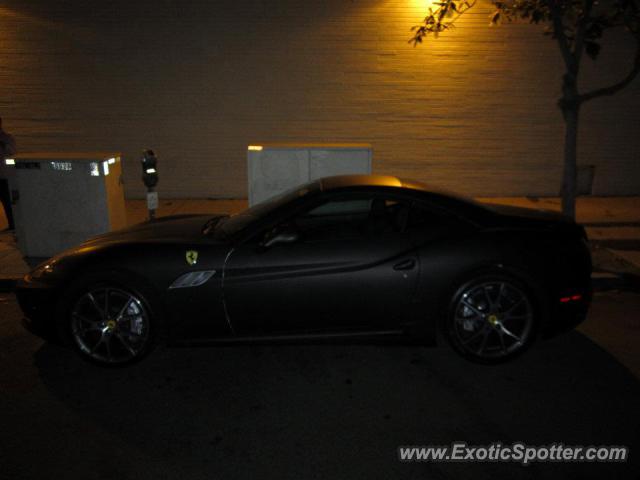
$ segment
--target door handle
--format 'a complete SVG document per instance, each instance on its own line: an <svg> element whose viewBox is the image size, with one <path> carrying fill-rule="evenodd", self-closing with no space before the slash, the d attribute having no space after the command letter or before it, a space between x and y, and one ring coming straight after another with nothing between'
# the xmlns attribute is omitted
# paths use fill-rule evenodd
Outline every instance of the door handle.
<svg viewBox="0 0 640 480"><path fill-rule="evenodd" d="M394 265L393 269L397 271L411 270L412 269L416 266L416 262L415 259L406 259Z"/></svg>

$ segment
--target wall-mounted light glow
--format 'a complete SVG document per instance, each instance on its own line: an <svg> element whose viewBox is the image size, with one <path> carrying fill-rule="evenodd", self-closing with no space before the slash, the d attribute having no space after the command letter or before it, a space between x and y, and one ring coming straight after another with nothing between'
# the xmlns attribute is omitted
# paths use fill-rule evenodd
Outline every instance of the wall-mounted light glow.
<svg viewBox="0 0 640 480"><path fill-rule="evenodd" d="M5 164L8 165L15 165L15 160L13 159L8 158L6 159L5 160Z"/></svg>
<svg viewBox="0 0 640 480"><path fill-rule="evenodd" d="M437 7L439 2L436 0L412 0L412 7L422 11L427 12L429 8L433 8L435 10Z"/></svg>
<svg viewBox="0 0 640 480"><path fill-rule="evenodd" d="M109 173L109 165L108 161L105 161L102 163L103 167L103 171L105 176L107 176Z"/></svg>
<svg viewBox="0 0 640 480"><path fill-rule="evenodd" d="M111 158L107 160L108 164L115 164L116 160L116 158Z"/></svg>
<svg viewBox="0 0 640 480"><path fill-rule="evenodd" d="M254 145L249 145L248 148L249 151L262 151L263 149L263 147L262 146Z"/></svg>
<svg viewBox="0 0 640 480"><path fill-rule="evenodd" d="M146 173L149 174L151 174L156 173L156 169L154 168L148 168L147 170L146 168Z"/></svg>
<svg viewBox="0 0 640 480"><path fill-rule="evenodd" d="M93 176L98 176L100 175L99 171L99 167L97 162L91 162L90 165L90 175Z"/></svg>

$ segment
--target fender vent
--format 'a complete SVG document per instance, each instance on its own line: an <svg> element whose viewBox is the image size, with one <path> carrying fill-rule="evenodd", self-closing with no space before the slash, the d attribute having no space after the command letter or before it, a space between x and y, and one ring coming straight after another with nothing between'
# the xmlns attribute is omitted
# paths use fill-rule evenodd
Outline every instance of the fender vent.
<svg viewBox="0 0 640 480"><path fill-rule="evenodd" d="M195 271L184 274L179 277L170 285L169 289L184 288L194 287L199 286L207 282L216 272L214 269L209 271Z"/></svg>

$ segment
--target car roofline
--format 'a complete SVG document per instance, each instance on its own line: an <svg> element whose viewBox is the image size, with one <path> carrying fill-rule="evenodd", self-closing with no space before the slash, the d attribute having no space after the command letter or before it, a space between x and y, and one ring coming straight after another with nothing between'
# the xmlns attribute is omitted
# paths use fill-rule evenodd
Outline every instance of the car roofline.
<svg viewBox="0 0 640 480"><path fill-rule="evenodd" d="M438 199L445 202L450 207L455 207L456 215L472 218L491 216L495 214L485 206L470 198L441 188L433 187L418 181L402 179L396 176L374 175L340 175L321 178L316 181L321 192L353 188L385 188L403 190L412 190L425 195L432 200ZM464 216L461 212L474 212ZM477 223L476 219L471 222Z"/></svg>
<svg viewBox="0 0 640 480"><path fill-rule="evenodd" d="M344 188L353 187L392 187L401 188L405 186L405 183L397 177L393 176L379 175L359 175L342 175L326 177L319 179L320 189L322 191L327 191Z"/></svg>

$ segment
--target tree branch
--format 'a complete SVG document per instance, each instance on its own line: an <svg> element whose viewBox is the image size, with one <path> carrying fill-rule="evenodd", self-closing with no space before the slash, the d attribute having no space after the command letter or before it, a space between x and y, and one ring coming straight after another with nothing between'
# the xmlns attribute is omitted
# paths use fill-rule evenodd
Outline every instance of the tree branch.
<svg viewBox="0 0 640 480"><path fill-rule="evenodd" d="M578 27L576 32L574 48L574 57L579 64L583 52L584 46L584 39L586 28L588 24L593 6L594 0L584 0L584 4L583 11L582 15L578 23Z"/></svg>
<svg viewBox="0 0 640 480"><path fill-rule="evenodd" d="M408 43L412 43L414 47L423 42L423 38L431 34L437 37L439 33L452 28L459 17L475 5L476 0L442 0L438 5L435 11L430 8L429 13L424 19L421 25L411 27L414 34Z"/></svg>
<svg viewBox="0 0 640 480"><path fill-rule="evenodd" d="M574 73L574 58L571 51L567 37L564 30L564 25L562 19L562 13L559 8L557 0L547 0L547 1L551 14L554 32L554 35L558 42L565 65L568 71Z"/></svg>
<svg viewBox="0 0 640 480"><path fill-rule="evenodd" d="M636 35L637 46L633 66L629 73L620 81L609 86L597 89L587 93L579 95L578 99L581 103L603 96L609 96L614 94L626 87L640 72L640 35Z"/></svg>

